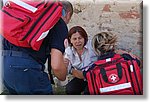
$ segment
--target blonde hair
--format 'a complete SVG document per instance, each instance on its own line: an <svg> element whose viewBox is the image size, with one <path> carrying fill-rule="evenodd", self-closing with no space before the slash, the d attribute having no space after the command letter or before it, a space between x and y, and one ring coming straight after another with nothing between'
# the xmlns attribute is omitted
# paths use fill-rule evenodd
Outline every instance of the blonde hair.
<svg viewBox="0 0 150 102"><path fill-rule="evenodd" d="M117 40L117 36L110 32L102 32L97 34L93 37L92 42L92 46L94 50L97 55L101 55L109 51L114 51Z"/></svg>

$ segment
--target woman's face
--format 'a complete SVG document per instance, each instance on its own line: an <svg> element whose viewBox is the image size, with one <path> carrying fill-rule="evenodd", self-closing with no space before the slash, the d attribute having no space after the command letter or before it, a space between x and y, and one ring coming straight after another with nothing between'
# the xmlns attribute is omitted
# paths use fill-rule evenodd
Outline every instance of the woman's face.
<svg viewBox="0 0 150 102"><path fill-rule="evenodd" d="M83 49L85 40L84 39L79 33L80 32L77 32L73 34L72 35L70 40L73 46L76 50L82 50Z"/></svg>

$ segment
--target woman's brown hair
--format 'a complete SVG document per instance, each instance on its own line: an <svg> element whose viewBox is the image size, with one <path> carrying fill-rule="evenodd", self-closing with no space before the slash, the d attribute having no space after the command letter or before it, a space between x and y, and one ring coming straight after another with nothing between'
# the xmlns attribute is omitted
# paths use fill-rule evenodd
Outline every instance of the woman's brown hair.
<svg viewBox="0 0 150 102"><path fill-rule="evenodd" d="M86 32L82 27L78 26L76 26L72 27L69 31L68 36L68 42L72 47L71 41L70 40L72 35L77 32L83 37L85 42L84 41L84 46L85 46L88 40L88 36Z"/></svg>

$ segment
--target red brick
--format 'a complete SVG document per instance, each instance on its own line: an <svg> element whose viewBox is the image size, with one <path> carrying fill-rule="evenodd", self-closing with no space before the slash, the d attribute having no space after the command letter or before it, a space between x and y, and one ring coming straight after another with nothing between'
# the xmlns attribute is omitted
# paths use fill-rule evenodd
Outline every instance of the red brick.
<svg viewBox="0 0 150 102"><path fill-rule="evenodd" d="M109 9L112 7L108 4L106 4L103 9L102 11L108 12L112 11Z"/></svg>
<svg viewBox="0 0 150 102"><path fill-rule="evenodd" d="M120 17L124 19L128 18L135 19L140 18L140 13L139 15L138 11L126 11L128 12L123 12L119 13Z"/></svg>

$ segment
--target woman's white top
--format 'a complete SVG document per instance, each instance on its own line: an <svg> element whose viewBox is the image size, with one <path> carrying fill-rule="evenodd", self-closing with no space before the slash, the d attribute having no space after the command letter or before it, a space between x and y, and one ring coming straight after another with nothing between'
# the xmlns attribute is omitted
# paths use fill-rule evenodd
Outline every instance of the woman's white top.
<svg viewBox="0 0 150 102"><path fill-rule="evenodd" d="M68 71L70 74L72 67L77 69L78 70L84 71L83 70L85 69L83 68L88 68L88 66L89 66L95 62L96 60L97 62L97 57L93 50L91 40L88 40L87 44L84 46L85 49L81 56L81 59L83 60L80 60L79 56L74 47L72 45L72 47L70 46L65 49L64 59L65 58L69 60Z"/></svg>

